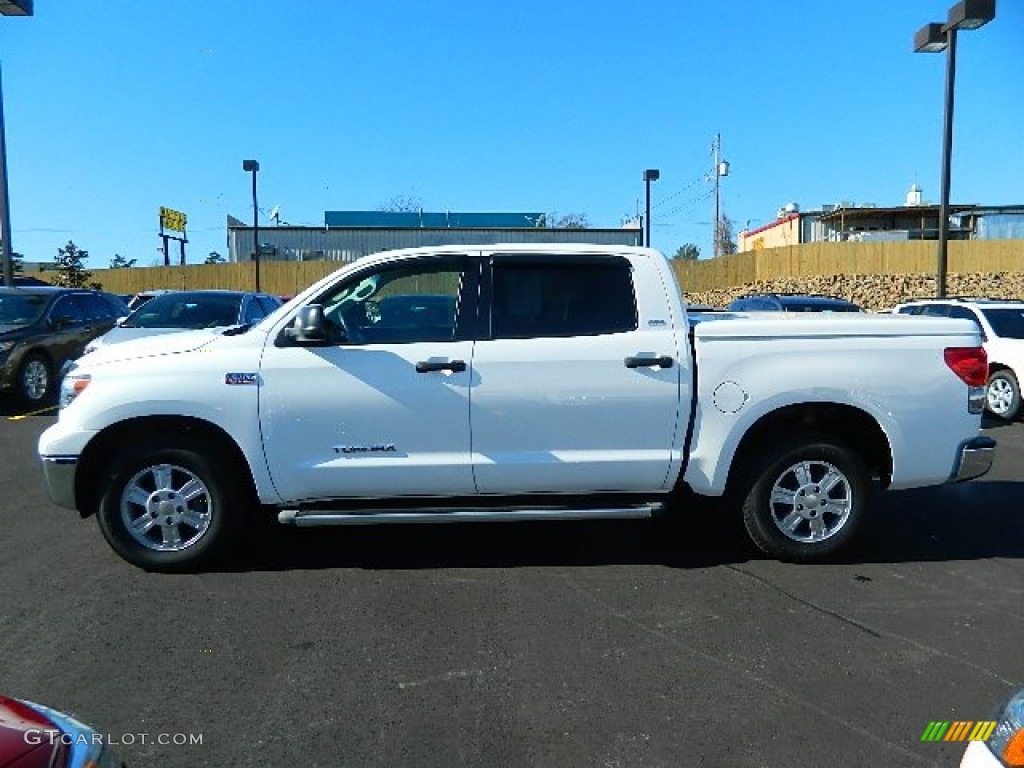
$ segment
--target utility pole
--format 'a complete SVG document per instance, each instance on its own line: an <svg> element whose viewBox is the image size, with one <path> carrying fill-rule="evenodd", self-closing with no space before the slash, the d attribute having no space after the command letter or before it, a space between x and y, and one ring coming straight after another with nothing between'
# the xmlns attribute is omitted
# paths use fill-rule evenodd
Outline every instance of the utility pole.
<svg viewBox="0 0 1024 768"><path fill-rule="evenodd" d="M721 158L721 136L717 132L712 145L712 153L713 167L712 171L714 190L713 249L713 256L716 257L722 254L722 224L720 197L720 178L729 175L729 163Z"/></svg>
<svg viewBox="0 0 1024 768"><path fill-rule="evenodd" d="M2 82L0 82L0 226L2 236L3 286L14 286L13 267L14 252L12 244L6 152L2 88Z"/></svg>

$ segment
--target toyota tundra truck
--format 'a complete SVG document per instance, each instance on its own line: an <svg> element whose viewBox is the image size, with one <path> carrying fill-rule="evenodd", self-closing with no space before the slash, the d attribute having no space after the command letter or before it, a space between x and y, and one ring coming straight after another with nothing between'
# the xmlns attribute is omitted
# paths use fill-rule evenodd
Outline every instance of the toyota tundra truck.
<svg viewBox="0 0 1024 768"><path fill-rule="evenodd" d="M995 442L979 434L987 366L976 326L964 320L895 316L748 314L715 313L691 319L666 257L649 248L561 245L460 246L394 251L364 257L325 278L255 325L181 333L104 347L81 358L61 383L59 419L41 436L38 446L50 498L59 505L96 517L104 538L122 558L146 570L169 571L203 568L267 515L286 526L310 526L684 516L707 498L715 509L739 514L752 541L768 556L795 562L826 559L852 539L864 520L873 486L898 490L978 478L992 465Z"/></svg>

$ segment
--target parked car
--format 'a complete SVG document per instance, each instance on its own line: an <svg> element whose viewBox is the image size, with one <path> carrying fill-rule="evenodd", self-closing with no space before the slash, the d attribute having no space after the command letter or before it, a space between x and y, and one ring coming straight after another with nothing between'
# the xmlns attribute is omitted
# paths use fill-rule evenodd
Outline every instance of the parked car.
<svg viewBox="0 0 1024 768"><path fill-rule="evenodd" d="M122 768L124 764L112 748L104 742L103 734L64 713L31 702L0 696L0 768Z"/></svg>
<svg viewBox="0 0 1024 768"><path fill-rule="evenodd" d="M208 329L257 323L282 304L278 297L267 294L224 290L169 291L154 297L142 305L103 336L95 339L86 346L85 353L89 353L103 346L141 338L192 329Z"/></svg>
<svg viewBox="0 0 1024 768"><path fill-rule="evenodd" d="M114 327L117 320L131 314L126 305L114 295L93 290L27 286L23 287L0 287L0 390L12 391L30 406L46 402L55 389L55 375L66 361L80 356L88 343Z"/></svg>
<svg viewBox="0 0 1024 768"><path fill-rule="evenodd" d="M1022 402L1020 379L1024 371L1024 301L956 298L915 301L898 305L894 311L901 314L960 318L972 320L980 331L988 359L989 372L986 393L986 408L996 416L1012 422L1021 414Z"/></svg>
<svg viewBox="0 0 1024 768"><path fill-rule="evenodd" d="M796 294L767 293L744 296L731 302L727 308L731 311L771 311L794 312L862 312L861 308L853 303L836 297Z"/></svg>

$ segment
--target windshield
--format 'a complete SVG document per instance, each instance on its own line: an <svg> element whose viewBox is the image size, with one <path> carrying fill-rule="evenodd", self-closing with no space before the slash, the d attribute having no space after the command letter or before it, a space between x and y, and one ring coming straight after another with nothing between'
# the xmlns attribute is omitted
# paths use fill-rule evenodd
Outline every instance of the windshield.
<svg viewBox="0 0 1024 768"><path fill-rule="evenodd" d="M41 317L48 303L47 297L36 294L2 294L0 298L0 325L20 327L30 325Z"/></svg>
<svg viewBox="0 0 1024 768"><path fill-rule="evenodd" d="M233 325L238 322L241 297L233 295L192 293L173 293L156 297L147 302L124 321L121 327L201 329Z"/></svg>
<svg viewBox="0 0 1024 768"><path fill-rule="evenodd" d="M994 309L983 309L982 313L988 321L995 335L999 337L1018 339L1024 339L1024 306L1020 309L1012 308Z"/></svg>

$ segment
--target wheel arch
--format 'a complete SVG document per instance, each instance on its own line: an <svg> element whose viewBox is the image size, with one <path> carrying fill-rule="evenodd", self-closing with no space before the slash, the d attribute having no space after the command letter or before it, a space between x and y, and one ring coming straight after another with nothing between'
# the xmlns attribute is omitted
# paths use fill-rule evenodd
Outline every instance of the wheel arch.
<svg viewBox="0 0 1024 768"><path fill-rule="evenodd" d="M796 432L836 437L857 454L884 488L891 482L893 467L892 449L887 435L873 416L857 407L838 403L804 403L783 407L762 416L747 430L736 449L728 473L726 488L731 488L743 474L743 467L748 466L755 454L779 442L780 436Z"/></svg>
<svg viewBox="0 0 1024 768"><path fill-rule="evenodd" d="M195 417L154 415L129 419L110 425L97 434L88 444L80 457L75 478L75 499L82 518L95 514L102 492L102 481L108 476L111 463L115 455L133 442L145 441L155 433L172 438L188 438L213 449L218 464L227 465L226 471L234 473L236 479L244 482L247 489L256 497L256 487L252 471L239 445L224 429L208 421Z"/></svg>

